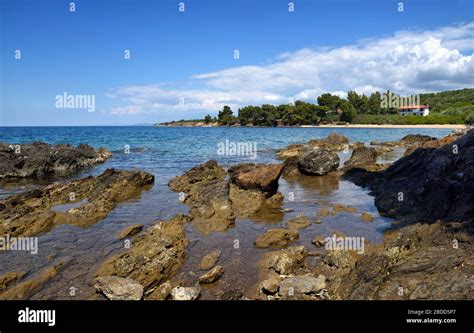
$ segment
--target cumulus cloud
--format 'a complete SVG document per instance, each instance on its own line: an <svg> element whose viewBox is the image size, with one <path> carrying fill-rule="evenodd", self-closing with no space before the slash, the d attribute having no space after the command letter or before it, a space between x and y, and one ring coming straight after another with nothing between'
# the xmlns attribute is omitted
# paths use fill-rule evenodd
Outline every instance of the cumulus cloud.
<svg viewBox="0 0 474 333"><path fill-rule="evenodd" d="M193 89L174 89L161 84L142 86L128 86L112 89L107 96L129 104L110 110L116 114L133 114L143 112L158 113L162 112L194 110L216 111L229 104L233 109L250 104L277 104L299 99L314 102L317 96L325 92L330 92L344 97L349 89L366 94L389 89L400 94L414 94L426 91L437 91L470 87L474 86L474 21L427 31L415 30L400 31L390 36L361 40L352 45L329 48L303 49L278 55L270 64L249 66L239 66L206 73L196 74L190 78Z"/></svg>

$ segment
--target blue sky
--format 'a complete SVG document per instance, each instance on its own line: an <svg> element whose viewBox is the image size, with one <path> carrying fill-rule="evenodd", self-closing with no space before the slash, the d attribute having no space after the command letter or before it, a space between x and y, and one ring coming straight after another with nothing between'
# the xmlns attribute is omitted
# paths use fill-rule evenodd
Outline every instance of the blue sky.
<svg viewBox="0 0 474 333"><path fill-rule="evenodd" d="M185 12L178 12L179 1L112 0L76 0L76 12L69 12L69 1L55 0L2 0L0 6L1 33L0 38L1 74L0 126L71 125L111 125L145 123L200 117L208 113L215 115L224 104L230 104L235 112L240 105L268 103L280 104L296 98L314 101L319 94L327 91L341 95L352 88L364 94L379 89L391 89L403 94L473 87L474 4L472 0L410 0L404 1L381 0L362 1L338 0L328 1L294 0L295 12L288 12L288 1L272 0L184 0ZM73 95L95 95L95 110L56 108L55 97L64 92ZM404 12L397 12L398 2L403 2ZM125 49L130 50L131 59L124 59ZM21 59L15 59L15 50L21 50ZM234 50L239 50L239 59L234 59Z"/></svg>

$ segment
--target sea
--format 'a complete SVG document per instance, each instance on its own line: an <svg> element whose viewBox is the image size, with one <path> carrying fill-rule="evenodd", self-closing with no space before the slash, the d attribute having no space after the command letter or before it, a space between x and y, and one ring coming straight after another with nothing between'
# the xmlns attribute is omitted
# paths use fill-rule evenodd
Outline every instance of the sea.
<svg viewBox="0 0 474 333"><path fill-rule="evenodd" d="M109 127L0 127L0 141L13 144L41 141L53 144L65 143L75 145L86 143L96 148L104 147L112 151L113 157L104 163L83 171L67 179L55 179L60 182L102 173L106 168L127 169L140 169L155 174L155 185L139 197L120 204L103 220L87 228L62 225L38 237L38 253L7 251L0 253L0 275L12 271L21 271L32 278L42 270L61 260L68 260L66 267L55 277L47 282L32 295L30 299L94 299L98 297L93 286L94 273L106 257L124 250L124 243L115 237L119 231L132 224L141 223L148 226L160 220L168 219L179 213L188 213L188 207L179 201L179 194L170 190L167 185L170 180L197 165L212 159L225 167L245 162L262 163L281 163L275 156L277 150L288 145L325 137L332 132L343 134L352 142L395 141L408 134L422 134L439 137L449 134L451 129L411 128L313 128L171 127L137 126ZM300 238L291 245L304 245L310 250L314 250L311 240L316 236L330 236L336 231L355 237L363 237L367 242L380 243L383 239L383 232L395 221L379 215L369 191L348 181L327 177L305 177L298 179L280 179L279 190L285 197L282 212L265 218L250 220L237 220L235 226L223 232L203 234L191 224L186 226L186 235L190 242L185 263L175 278L185 285L195 284L200 260L206 253L217 248L222 250L220 265L224 266L225 275L215 284L202 290L202 299L217 299L226 291L238 289L246 295L254 292L258 277L259 261L263 253L273 249L258 249L252 244L258 236L270 228L284 227L287 221L302 214L314 222L319 219L321 223L315 223L300 231ZM41 182L22 181L0 184L0 199L46 184ZM319 218L317 213L322 208L337 203L357 208L357 213L345 213ZM229 149L223 154L219 149L223 144L255 148L252 154L234 154ZM403 150L396 151L381 157L381 162L393 161L402 156ZM368 212L376 218L371 223L360 221L361 212ZM350 158L351 151L339 152L341 163Z"/></svg>

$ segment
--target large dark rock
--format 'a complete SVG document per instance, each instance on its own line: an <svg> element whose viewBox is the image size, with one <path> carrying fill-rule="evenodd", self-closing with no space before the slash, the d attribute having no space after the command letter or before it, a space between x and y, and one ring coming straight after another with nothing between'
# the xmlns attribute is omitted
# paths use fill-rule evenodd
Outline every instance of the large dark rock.
<svg viewBox="0 0 474 333"><path fill-rule="evenodd" d="M383 172L373 173L358 169L354 169L345 175L359 185L369 187L375 197L375 204L381 213L409 221L428 222L434 222L438 220L461 221L472 221L474 217L474 159L474 130L469 132L451 143L439 148L420 148L395 162Z"/></svg>
<svg viewBox="0 0 474 333"><path fill-rule="evenodd" d="M104 162L112 156L111 152L103 148L97 150L88 145L84 144L74 147L67 144L51 145L41 142L35 142L26 144L12 144L0 143L0 179L31 178L40 178L52 175L68 175L90 166Z"/></svg>
<svg viewBox="0 0 474 333"><path fill-rule="evenodd" d="M328 150L321 148L314 150L306 155L299 161L298 166L301 173L311 175L317 175L321 176L329 173L336 170L339 166L339 158L337 154Z"/></svg>

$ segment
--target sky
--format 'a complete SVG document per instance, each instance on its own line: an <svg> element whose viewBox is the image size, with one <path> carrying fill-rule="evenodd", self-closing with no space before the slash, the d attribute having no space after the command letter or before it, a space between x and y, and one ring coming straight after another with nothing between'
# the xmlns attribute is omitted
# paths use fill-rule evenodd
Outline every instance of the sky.
<svg viewBox="0 0 474 333"><path fill-rule="evenodd" d="M350 90L368 94L389 89L403 95L474 87L474 0L468 0L284 0L75 0L1 0L0 8L0 126L45 126L126 125L201 118L207 114L215 115L225 105L230 105L236 114L239 106L287 103L299 99L315 103L318 95L328 92L344 96ZM80 104L81 95L94 100L93 109ZM71 104L58 103L65 94ZM180 11L180 2L184 3L184 11ZM76 6L72 12L71 1Z"/></svg>

